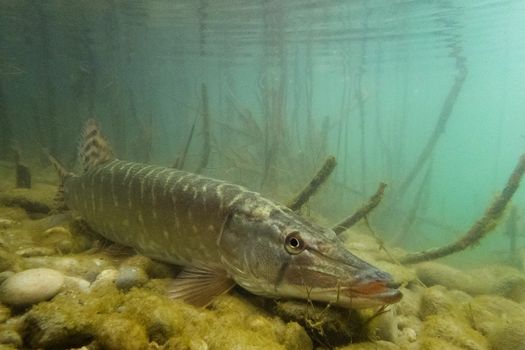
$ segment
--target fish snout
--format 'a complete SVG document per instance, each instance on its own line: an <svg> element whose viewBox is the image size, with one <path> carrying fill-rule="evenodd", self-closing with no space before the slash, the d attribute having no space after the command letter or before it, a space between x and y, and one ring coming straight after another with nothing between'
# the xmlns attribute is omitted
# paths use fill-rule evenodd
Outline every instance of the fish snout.
<svg viewBox="0 0 525 350"><path fill-rule="evenodd" d="M390 274L387 273L374 268L369 268L358 275L354 280L351 287L349 289L350 294L369 299L372 299L385 304L397 303L402 297L402 293L397 289L400 287L400 283L395 282Z"/></svg>

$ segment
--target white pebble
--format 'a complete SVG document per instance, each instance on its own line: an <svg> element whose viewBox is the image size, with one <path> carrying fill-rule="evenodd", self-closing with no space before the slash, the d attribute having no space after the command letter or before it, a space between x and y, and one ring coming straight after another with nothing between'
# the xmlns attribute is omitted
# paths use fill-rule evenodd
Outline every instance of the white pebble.
<svg viewBox="0 0 525 350"><path fill-rule="evenodd" d="M61 226L55 226L46 230L44 233L46 236L57 235L70 237L71 235L71 233L65 228Z"/></svg>
<svg viewBox="0 0 525 350"><path fill-rule="evenodd" d="M55 270L44 268L36 268L23 271L15 274L4 281L0 287L0 301L6 304L16 306L29 305L50 299L58 293L64 284L64 276L59 272Z"/></svg>
<svg viewBox="0 0 525 350"><path fill-rule="evenodd" d="M68 289L66 290L73 289L79 290L82 292L88 292L90 288L90 282L84 279L76 277L66 276L64 278L64 289Z"/></svg>
<svg viewBox="0 0 525 350"><path fill-rule="evenodd" d="M91 289L100 287L105 286L109 284L114 284L119 274L119 272L115 269L107 269L102 271L97 275L97 276L95 280L91 285Z"/></svg>

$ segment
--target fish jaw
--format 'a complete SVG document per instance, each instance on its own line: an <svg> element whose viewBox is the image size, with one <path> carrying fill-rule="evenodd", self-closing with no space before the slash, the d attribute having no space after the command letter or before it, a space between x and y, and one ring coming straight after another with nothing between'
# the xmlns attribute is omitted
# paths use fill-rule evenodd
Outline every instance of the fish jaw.
<svg viewBox="0 0 525 350"><path fill-rule="evenodd" d="M265 220L247 215L237 213L227 222L218 243L222 263L232 279L243 288L255 294L275 298L297 298L324 302L350 308L364 308L394 303L400 300L402 296L391 276L364 261L348 251L332 230L324 229L289 214L285 217L279 215L271 216ZM286 245L291 233L300 243L300 249L290 250Z"/></svg>
<svg viewBox="0 0 525 350"><path fill-rule="evenodd" d="M362 260L344 248L341 242L334 241L330 244L322 243L317 244L318 249L302 253L302 255L296 257L295 263L288 268L280 287L282 294L287 294L299 298L320 301L348 308L358 309L392 304L401 300L402 294L398 289L399 285L394 282L392 276Z"/></svg>
<svg viewBox="0 0 525 350"><path fill-rule="evenodd" d="M346 308L358 309L374 307L397 303L402 299L402 293L396 288L399 286L391 282L385 281L371 280L367 282L361 282L358 284L354 284L350 287L338 287L326 290L320 289L314 289L310 292L312 300L319 300Z"/></svg>

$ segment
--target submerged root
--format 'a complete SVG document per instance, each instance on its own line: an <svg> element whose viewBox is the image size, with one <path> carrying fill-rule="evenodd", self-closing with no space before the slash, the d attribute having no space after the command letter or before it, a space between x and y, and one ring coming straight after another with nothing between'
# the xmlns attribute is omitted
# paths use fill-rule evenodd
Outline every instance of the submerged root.
<svg viewBox="0 0 525 350"><path fill-rule="evenodd" d="M323 183L325 183L328 178L335 168L337 164L336 160L334 156L329 156L323 165L312 179L306 186L287 206L291 209L295 211L299 211L302 207L318 190Z"/></svg>
<svg viewBox="0 0 525 350"><path fill-rule="evenodd" d="M478 243L488 233L495 228L503 215L508 203L518 188L522 177L525 172L525 154L523 154L501 193L497 196L481 218L477 220L465 235L456 241L447 245L438 248L434 248L415 253L408 254L399 260L403 263L415 263L439 258L461 251Z"/></svg>
<svg viewBox="0 0 525 350"><path fill-rule="evenodd" d="M378 188L373 196L371 196L367 202L354 213L350 216L346 218L333 227L334 233L339 234L345 231L351 227L356 223L367 216L373 209L377 207L381 201L384 195L384 191L386 187L386 183L380 183Z"/></svg>

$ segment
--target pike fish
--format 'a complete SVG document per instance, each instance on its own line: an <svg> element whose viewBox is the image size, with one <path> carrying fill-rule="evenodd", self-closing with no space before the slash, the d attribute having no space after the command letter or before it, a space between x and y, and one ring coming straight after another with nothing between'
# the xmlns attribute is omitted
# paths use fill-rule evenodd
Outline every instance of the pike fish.
<svg viewBox="0 0 525 350"><path fill-rule="evenodd" d="M107 142L103 137L96 121L89 120L84 129L79 155L84 171L79 175L68 172L51 156L52 161L60 175L60 189L66 206L79 214L95 230L107 239L132 248L145 256L184 267L175 280L169 294L195 305L206 305L216 296L226 292L237 284L253 294L274 298L294 298L314 300L351 308L364 308L398 302L402 296L391 276L359 258L346 249L334 232L310 222L286 207L243 187L223 181L176 169L119 160L113 157Z"/></svg>

